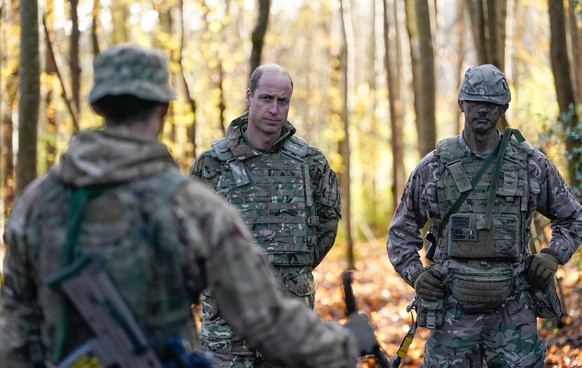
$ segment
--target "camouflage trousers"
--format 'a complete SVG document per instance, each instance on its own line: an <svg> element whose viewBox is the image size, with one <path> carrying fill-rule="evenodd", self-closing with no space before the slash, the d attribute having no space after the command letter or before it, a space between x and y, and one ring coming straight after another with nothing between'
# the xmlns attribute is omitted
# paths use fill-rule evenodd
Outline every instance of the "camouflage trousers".
<svg viewBox="0 0 582 368"><path fill-rule="evenodd" d="M457 301L450 295L446 301L444 321L443 326L439 329L431 331L424 348L424 368L445 368L449 367L482 368L484 360L489 368L543 368L546 351L545 344L538 338L536 317L527 297L522 291L510 296L500 308L490 313L472 314L464 313L460 308Z"/></svg>
<svg viewBox="0 0 582 368"><path fill-rule="evenodd" d="M249 348L244 340L221 318L216 314L218 311L215 304L211 302L212 298L206 296L202 298L202 305L203 313L207 314L206 321L203 321L200 332L200 341L202 350L211 353L213 357L213 368L298 368L296 367L287 367L270 363L263 358L260 353ZM301 297L310 308L314 309L315 293Z"/></svg>
<svg viewBox="0 0 582 368"><path fill-rule="evenodd" d="M285 368L281 366L272 365L264 360L263 358L259 357L256 354L250 355L218 354L213 353L213 368Z"/></svg>

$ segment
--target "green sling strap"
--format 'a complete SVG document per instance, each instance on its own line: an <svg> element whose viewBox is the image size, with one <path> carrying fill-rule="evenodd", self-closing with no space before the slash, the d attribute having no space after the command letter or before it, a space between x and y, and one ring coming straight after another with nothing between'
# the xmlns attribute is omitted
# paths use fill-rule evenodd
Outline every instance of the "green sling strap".
<svg viewBox="0 0 582 368"><path fill-rule="evenodd" d="M67 226L67 237L62 256L61 268L65 268L73 262L75 258L75 250L82 216L86 205L88 201L99 196L104 190L104 188L84 187L73 189L69 200L70 210ZM53 361L58 362L61 358L69 327L68 312L70 306L68 301L63 299L61 306L61 322L58 327L57 334L56 343L53 350Z"/></svg>

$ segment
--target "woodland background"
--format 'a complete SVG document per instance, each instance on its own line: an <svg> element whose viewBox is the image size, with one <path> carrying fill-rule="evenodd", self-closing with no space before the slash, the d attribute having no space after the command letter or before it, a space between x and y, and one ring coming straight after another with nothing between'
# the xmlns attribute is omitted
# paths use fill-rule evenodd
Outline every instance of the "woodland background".
<svg viewBox="0 0 582 368"><path fill-rule="evenodd" d="M200 152L222 135L229 122L245 110L244 97L250 73L259 64L275 62L289 70L295 85L289 117L301 135L323 150L340 177L343 213L337 245L318 270L318 311L324 318L343 319L339 275L343 269L356 269L355 292L378 327L380 341L387 352L393 356L408 326L405 306L413 299L412 289L395 276L384 249L390 219L409 173L423 155L432 150L439 139L461 132L463 120L457 106L457 90L467 67L490 62L506 72L513 98L501 125L520 129L530 143L544 151L559 168L577 195L582 200L582 102L582 2L578 0L217 0L43 0L0 0L0 233L16 196L32 179L45 173L58 159L72 136L80 129L98 127L102 123L85 101L92 81L92 58L101 50L118 43L130 42L164 49L171 62L171 82L180 97L172 104L163 138L185 173ZM561 321L539 322L550 349L547 366L582 367L581 339L582 257L580 250L558 274L568 313ZM546 220L536 217L531 248L543 247L551 236ZM425 333L420 330L404 363L419 367Z"/></svg>

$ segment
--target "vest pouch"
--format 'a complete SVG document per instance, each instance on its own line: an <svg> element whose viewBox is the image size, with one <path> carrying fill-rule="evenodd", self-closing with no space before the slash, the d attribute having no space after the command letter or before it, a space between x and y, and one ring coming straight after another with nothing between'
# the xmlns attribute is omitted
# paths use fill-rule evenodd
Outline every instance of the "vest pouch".
<svg viewBox="0 0 582 368"><path fill-rule="evenodd" d="M444 299L438 299L434 301L427 300L422 298L419 298L416 305L417 313L417 320L418 326L425 327L429 329L438 329L442 327L444 320Z"/></svg>
<svg viewBox="0 0 582 368"><path fill-rule="evenodd" d="M448 287L453 295L459 303L462 310L467 313L471 314L476 313L488 313L499 308L513 292L513 277L512 268L510 263L505 263L482 261L461 261L451 260L449 267L451 274L450 278L447 282Z"/></svg>
<svg viewBox="0 0 582 368"><path fill-rule="evenodd" d="M505 260L510 261L518 259L520 246L520 220L516 215L506 214L498 214L492 215L491 224L490 229L486 228L485 214L455 214L450 217L450 221L448 237L448 253L450 258L469 259Z"/></svg>
<svg viewBox="0 0 582 368"><path fill-rule="evenodd" d="M562 315L562 305L556 291L556 286L553 281L547 288L541 290L537 290L530 288L528 288L524 291L531 307L536 317L543 318L560 318Z"/></svg>

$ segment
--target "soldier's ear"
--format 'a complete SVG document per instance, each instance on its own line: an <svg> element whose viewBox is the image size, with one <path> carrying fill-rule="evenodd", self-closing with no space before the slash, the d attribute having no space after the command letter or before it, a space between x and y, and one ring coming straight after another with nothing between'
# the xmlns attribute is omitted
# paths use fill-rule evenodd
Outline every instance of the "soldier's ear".
<svg viewBox="0 0 582 368"><path fill-rule="evenodd" d="M463 102L465 101L459 99L458 102L458 104L460 111L464 113L464 106Z"/></svg>

